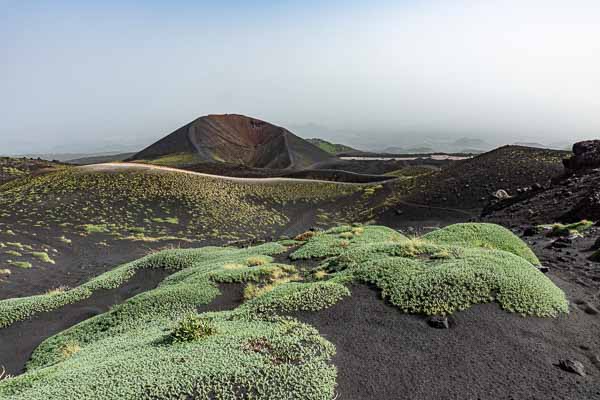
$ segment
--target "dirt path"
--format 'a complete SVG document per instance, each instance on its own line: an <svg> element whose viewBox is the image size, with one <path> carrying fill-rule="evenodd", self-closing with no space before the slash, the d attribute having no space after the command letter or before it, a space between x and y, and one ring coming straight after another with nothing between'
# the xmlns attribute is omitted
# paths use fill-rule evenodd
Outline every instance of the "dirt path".
<svg viewBox="0 0 600 400"><path fill-rule="evenodd" d="M110 162L112 163L105 163L82 166L76 168L83 171L98 171L136 169L155 171L167 171L188 174L210 178L227 180L244 183L323 183L339 185L349 185L360 186L371 185L374 183L362 183L340 182L312 179L290 178L250 178L234 177L218 175L214 175L198 172L180 169L169 167L130 162L122 163Z"/></svg>
<svg viewBox="0 0 600 400"><path fill-rule="evenodd" d="M432 206L424 204L420 204L409 202L402 200L398 200L396 204L400 204L413 207L421 208L434 209L438 210L454 212L462 214L471 217L475 217L479 216L479 211L470 211L461 209L451 208Z"/></svg>

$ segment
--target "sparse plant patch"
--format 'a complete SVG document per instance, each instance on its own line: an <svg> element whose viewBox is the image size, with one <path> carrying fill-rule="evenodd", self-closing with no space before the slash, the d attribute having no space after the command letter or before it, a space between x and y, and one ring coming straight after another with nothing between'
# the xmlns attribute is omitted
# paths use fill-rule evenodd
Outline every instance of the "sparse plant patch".
<svg viewBox="0 0 600 400"><path fill-rule="evenodd" d="M104 233L109 232L109 229L106 224L97 224L99 225L93 224L86 224L82 226L86 233L90 234L91 233Z"/></svg>
<svg viewBox="0 0 600 400"><path fill-rule="evenodd" d="M46 293L46 294L51 295L57 295L65 293L69 288L65 286L59 286L59 287L52 289L48 290Z"/></svg>
<svg viewBox="0 0 600 400"><path fill-rule="evenodd" d="M299 241L306 241L315 236L317 233L313 231L308 231L298 235L294 238L294 240Z"/></svg>
<svg viewBox="0 0 600 400"><path fill-rule="evenodd" d="M343 232L339 234L339 237L343 239L352 239L354 236L353 232Z"/></svg>
<svg viewBox="0 0 600 400"><path fill-rule="evenodd" d="M254 267L266 264L268 261L266 258L262 257L251 257L246 260L246 264L250 267Z"/></svg>
<svg viewBox="0 0 600 400"><path fill-rule="evenodd" d="M578 222L570 224L563 224L557 223L552 225L552 229L548 234L548 236L568 236L574 234L578 234L583 232L593 226L593 221L583 220Z"/></svg>
<svg viewBox="0 0 600 400"><path fill-rule="evenodd" d="M9 260L8 262L9 264L19 268L27 269L32 268L32 264L30 262L22 261L15 261Z"/></svg>
<svg viewBox="0 0 600 400"><path fill-rule="evenodd" d="M245 268L248 266L240 263L228 263L223 265L223 269L228 270L235 270Z"/></svg>
<svg viewBox="0 0 600 400"><path fill-rule="evenodd" d="M67 238L64 235L59 238L60 241L66 244L71 244L72 242L72 240Z"/></svg>
<svg viewBox="0 0 600 400"><path fill-rule="evenodd" d="M180 321L171 333L171 338L174 343L183 342L196 341L217 334L218 331L216 327L211 321L202 318L197 315L188 315Z"/></svg>
<svg viewBox="0 0 600 400"><path fill-rule="evenodd" d="M67 342L60 348L60 352L62 356L66 359L72 356L81 350L81 347L75 342Z"/></svg>
<svg viewBox="0 0 600 400"><path fill-rule="evenodd" d="M31 252L30 254L41 261L46 263L55 264L55 261L49 257L49 255L45 252Z"/></svg>

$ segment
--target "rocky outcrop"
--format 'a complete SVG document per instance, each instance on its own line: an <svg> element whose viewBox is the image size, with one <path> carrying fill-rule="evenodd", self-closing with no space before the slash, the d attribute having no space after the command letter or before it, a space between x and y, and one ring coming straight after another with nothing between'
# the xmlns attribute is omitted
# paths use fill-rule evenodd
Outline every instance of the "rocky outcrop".
<svg viewBox="0 0 600 400"><path fill-rule="evenodd" d="M589 140L575 143L573 146L573 151L574 155L571 157L563 160L563 164L567 170L574 171L585 169L600 167L600 140Z"/></svg>

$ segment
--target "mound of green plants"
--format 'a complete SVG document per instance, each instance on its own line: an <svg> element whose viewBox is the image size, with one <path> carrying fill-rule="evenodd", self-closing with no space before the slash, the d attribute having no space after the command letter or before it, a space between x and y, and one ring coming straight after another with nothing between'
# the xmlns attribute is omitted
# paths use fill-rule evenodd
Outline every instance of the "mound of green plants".
<svg viewBox="0 0 600 400"><path fill-rule="evenodd" d="M59 307L63 304L78 301L99 288L107 289L121 285L137 271L146 268L165 268L174 272L155 289L138 295L102 314L87 320L45 341L36 349L27 366L27 373L0 383L0 397L15 399L84 398L105 399L142 398L184 398L189 395L198 398L288 398L300 388L296 398L313 399L327 399L333 396L336 370L329 362L335 348L310 327L290 318L278 316L275 311L316 310L330 305L350 292L343 286L332 282L311 286L307 284L283 284L269 293L246 302L235 310L196 315L196 308L213 300L219 293L217 282L260 282L266 279L296 272L294 266L272 263L271 256L287 249L276 242L245 249L210 247L194 250L167 250L124 265L93 280L78 288L58 293L0 302L0 315L5 326L34 313Z"/></svg>
<svg viewBox="0 0 600 400"><path fill-rule="evenodd" d="M452 244L467 247L480 247L507 251L521 257L535 265L541 264L538 259L529 247L509 230L498 225L483 223L465 223L463 224L455 224L439 230L430 233L424 236L425 240L441 244Z"/></svg>
<svg viewBox="0 0 600 400"><path fill-rule="evenodd" d="M30 400L59 398L72 399L116 399L131 398L164 399L191 398L332 399L335 391L336 368L330 363L336 349L313 328L286 315L298 311L317 311L331 306L350 295L349 283L369 283L379 288L384 298L404 312L432 315L449 314L475 304L495 301L506 310L523 314L550 317L569 310L564 293L534 266L540 263L521 241L504 228L487 224L458 224L414 239L382 226L341 226L325 231L299 235L298 240L285 242L293 249L291 260L318 258L322 263L316 267L277 263L273 257L289 248L276 242L248 248L216 247L182 250L166 250L123 265L77 288L38 296L0 301L0 326L5 327L37 313L58 308L91 296L95 290L116 288L144 269L162 268L172 272L156 288L133 297L107 312L84 321L44 341L30 357L26 373L0 382L0 398ZM208 304L221 294L219 285L240 284L252 289L243 303L228 311L198 313L198 307Z"/></svg>
<svg viewBox="0 0 600 400"><path fill-rule="evenodd" d="M291 258L326 258L323 269L334 274L328 282L342 279L363 281L375 285L382 290L383 297L405 312L432 315L443 315L466 309L474 304L496 301L506 310L527 315L550 317L562 312L568 312L568 304L564 293L536 268L540 263L534 253L517 237L505 228L491 224L468 224L453 225L433 232L419 238L408 238L386 227L366 226L361 234L348 239L340 239L340 234L351 231L350 227L337 228L312 236L306 244L291 254ZM346 240L341 247L340 240Z"/></svg>

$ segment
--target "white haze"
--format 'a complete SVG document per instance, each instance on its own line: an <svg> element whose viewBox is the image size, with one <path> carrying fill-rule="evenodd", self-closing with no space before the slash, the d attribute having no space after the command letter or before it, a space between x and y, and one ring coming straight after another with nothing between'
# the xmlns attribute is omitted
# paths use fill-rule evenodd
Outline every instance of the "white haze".
<svg viewBox="0 0 600 400"><path fill-rule="evenodd" d="M244 3L227 8L203 3L179 2L144 8L112 2L94 6L51 3L7 2L0 14L0 45L3 56L0 65L1 153L129 151L141 148L194 118L211 113L241 113L293 128L304 137L318 136L367 148L410 145L463 138L478 138L492 145L517 142L564 143L600 135L600 1L506 0L462 1L289 2L262 2L254 7Z"/></svg>

